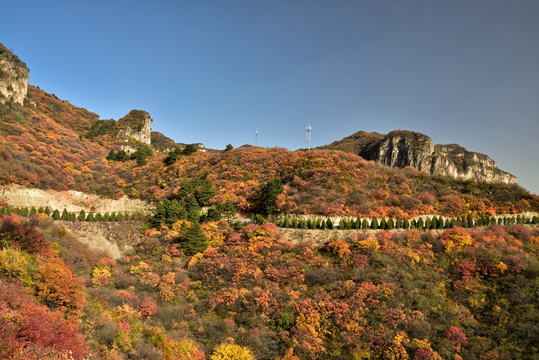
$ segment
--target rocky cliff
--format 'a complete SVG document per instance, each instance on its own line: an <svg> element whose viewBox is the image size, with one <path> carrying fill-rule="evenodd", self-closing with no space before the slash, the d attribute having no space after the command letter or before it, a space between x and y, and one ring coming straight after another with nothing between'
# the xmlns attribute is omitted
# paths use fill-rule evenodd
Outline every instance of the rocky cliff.
<svg viewBox="0 0 539 360"><path fill-rule="evenodd" d="M0 103L4 103L7 101L11 101L22 105L27 94L28 82L28 76L29 70L25 63L20 60L19 58L0 43Z"/></svg>
<svg viewBox="0 0 539 360"><path fill-rule="evenodd" d="M516 183L516 178L512 175L497 168L494 161L486 155L470 151L456 144L446 145L434 145L430 137L420 133L409 131L397 130L384 135L373 133L359 132L325 147L347 151L351 149L364 158L390 167L401 168L409 166L432 175L442 175L464 180L474 180L484 182L494 182L511 184Z"/></svg>
<svg viewBox="0 0 539 360"><path fill-rule="evenodd" d="M119 129L117 135L118 137L126 141L133 139L147 145L151 145L151 124L152 120L148 112L141 110L131 110L127 115L117 121L116 127Z"/></svg>

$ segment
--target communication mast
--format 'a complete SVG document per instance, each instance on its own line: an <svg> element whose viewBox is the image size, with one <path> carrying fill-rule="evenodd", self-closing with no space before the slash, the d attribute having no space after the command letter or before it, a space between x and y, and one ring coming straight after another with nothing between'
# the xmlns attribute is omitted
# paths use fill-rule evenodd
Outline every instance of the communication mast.
<svg viewBox="0 0 539 360"><path fill-rule="evenodd" d="M309 123L307 127L306 128L307 137L308 145L308 150L312 149L311 148L311 131L310 120Z"/></svg>
<svg viewBox="0 0 539 360"><path fill-rule="evenodd" d="M255 146L257 146L257 142L258 134L259 133L257 129L255 131Z"/></svg>

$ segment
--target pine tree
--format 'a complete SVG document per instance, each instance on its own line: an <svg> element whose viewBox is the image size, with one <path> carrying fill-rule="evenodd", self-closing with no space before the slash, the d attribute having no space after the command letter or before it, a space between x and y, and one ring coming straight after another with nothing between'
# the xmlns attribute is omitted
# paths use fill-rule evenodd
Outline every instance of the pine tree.
<svg viewBox="0 0 539 360"><path fill-rule="evenodd" d="M395 228L398 229L402 229L403 227L403 222L400 218L396 220Z"/></svg>
<svg viewBox="0 0 539 360"><path fill-rule="evenodd" d="M92 212L90 212L86 217L86 221L89 222L93 222L94 220L94 216Z"/></svg>
<svg viewBox="0 0 539 360"><path fill-rule="evenodd" d="M51 212L51 209L47 206L44 211L44 213L50 216Z"/></svg>
<svg viewBox="0 0 539 360"><path fill-rule="evenodd" d="M424 230L424 223L423 218L420 217L416 222L416 228L421 231Z"/></svg>
<svg viewBox="0 0 539 360"><path fill-rule="evenodd" d="M410 225L408 219L404 219L403 221L402 228L406 230L409 229Z"/></svg>
<svg viewBox="0 0 539 360"><path fill-rule="evenodd" d="M388 218L390 219L387 222L387 227L389 230L393 230L395 226L394 223L393 219L392 218Z"/></svg>
<svg viewBox="0 0 539 360"><path fill-rule="evenodd" d="M377 218L373 218L371 221L370 228L374 230L377 230L379 226Z"/></svg>
<svg viewBox="0 0 539 360"><path fill-rule="evenodd" d="M329 217L326 221L326 228L329 229L334 229L334 225L331 219Z"/></svg>
<svg viewBox="0 0 539 360"><path fill-rule="evenodd" d="M379 225L379 229L384 230L387 228L387 223L385 218L381 218L383 219L381 220Z"/></svg>
<svg viewBox="0 0 539 360"><path fill-rule="evenodd" d="M367 219L363 219L361 227L364 231L365 230L369 229L369 223Z"/></svg>
<svg viewBox="0 0 539 360"><path fill-rule="evenodd" d="M85 221L86 217L85 211L83 210L82 209L79 213L79 214L77 218L80 221Z"/></svg>
<svg viewBox="0 0 539 360"><path fill-rule="evenodd" d="M186 229L181 231L179 238L177 240L181 245L182 248L187 256L191 256L203 251L207 248L208 244L208 239L205 234L202 230L198 222L193 222L190 226L186 227Z"/></svg>
<svg viewBox="0 0 539 360"><path fill-rule="evenodd" d="M60 218L60 214L58 210L57 209L53 212L52 217L55 220L59 220Z"/></svg>
<svg viewBox="0 0 539 360"><path fill-rule="evenodd" d="M424 225L424 229L426 230L430 230L431 229L432 221L429 217L426 217Z"/></svg>
<svg viewBox="0 0 539 360"><path fill-rule="evenodd" d="M63 213L62 211L61 219L65 221L69 221L69 214L66 208L64 208Z"/></svg>
<svg viewBox="0 0 539 360"><path fill-rule="evenodd" d="M474 222L471 214L468 214L466 221L466 227L469 228L473 228L474 226Z"/></svg>

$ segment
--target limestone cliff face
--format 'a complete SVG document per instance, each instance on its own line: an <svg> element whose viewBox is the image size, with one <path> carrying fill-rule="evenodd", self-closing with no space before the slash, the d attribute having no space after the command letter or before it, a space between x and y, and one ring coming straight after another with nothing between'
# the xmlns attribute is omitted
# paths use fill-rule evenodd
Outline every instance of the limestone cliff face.
<svg viewBox="0 0 539 360"><path fill-rule="evenodd" d="M387 166L398 168L409 166L432 175L442 175L464 180L474 180L483 182L516 183L516 178L512 175L497 168L494 161L486 155L469 151L458 145L433 145L431 138L426 135L416 132L399 130L391 132L380 139L368 143L359 151L359 155L368 160L372 160Z"/></svg>
<svg viewBox="0 0 539 360"><path fill-rule="evenodd" d="M126 141L133 139L147 145L151 145L151 124L152 120L148 112L141 110L132 110L117 122L118 131L117 136Z"/></svg>
<svg viewBox="0 0 539 360"><path fill-rule="evenodd" d="M22 105L27 94L28 82L28 76L29 70L24 62L22 62L19 58L0 43L0 103L11 101Z"/></svg>
<svg viewBox="0 0 539 360"><path fill-rule="evenodd" d="M412 132L396 131L387 135L379 141L372 144L358 154L366 159L375 161L391 167L402 168L407 166L411 166L421 171L429 171L430 165L430 157L434 150L434 146L430 137L423 134Z"/></svg>

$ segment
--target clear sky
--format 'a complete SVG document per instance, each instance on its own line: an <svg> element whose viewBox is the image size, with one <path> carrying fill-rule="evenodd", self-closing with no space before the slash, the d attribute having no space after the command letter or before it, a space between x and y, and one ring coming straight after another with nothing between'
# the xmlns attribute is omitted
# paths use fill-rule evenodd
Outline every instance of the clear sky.
<svg viewBox="0 0 539 360"><path fill-rule="evenodd" d="M305 128L310 120L312 128L312 146L325 145L360 130L384 133L398 129L418 131L431 136L436 144L457 143L469 149L491 156L500 168L517 176L519 183L532 192L539 194L539 1L535 0L245 0L103 0L82 1L27 0L6 2L1 6L0 42L12 49L30 68L30 83L88 110L98 113L103 119L118 119L133 109L147 110L154 120L153 128L181 143L200 142L211 148L222 149L229 143L237 147L255 141L255 129L259 130L258 145L286 147L291 150L307 146Z"/></svg>

